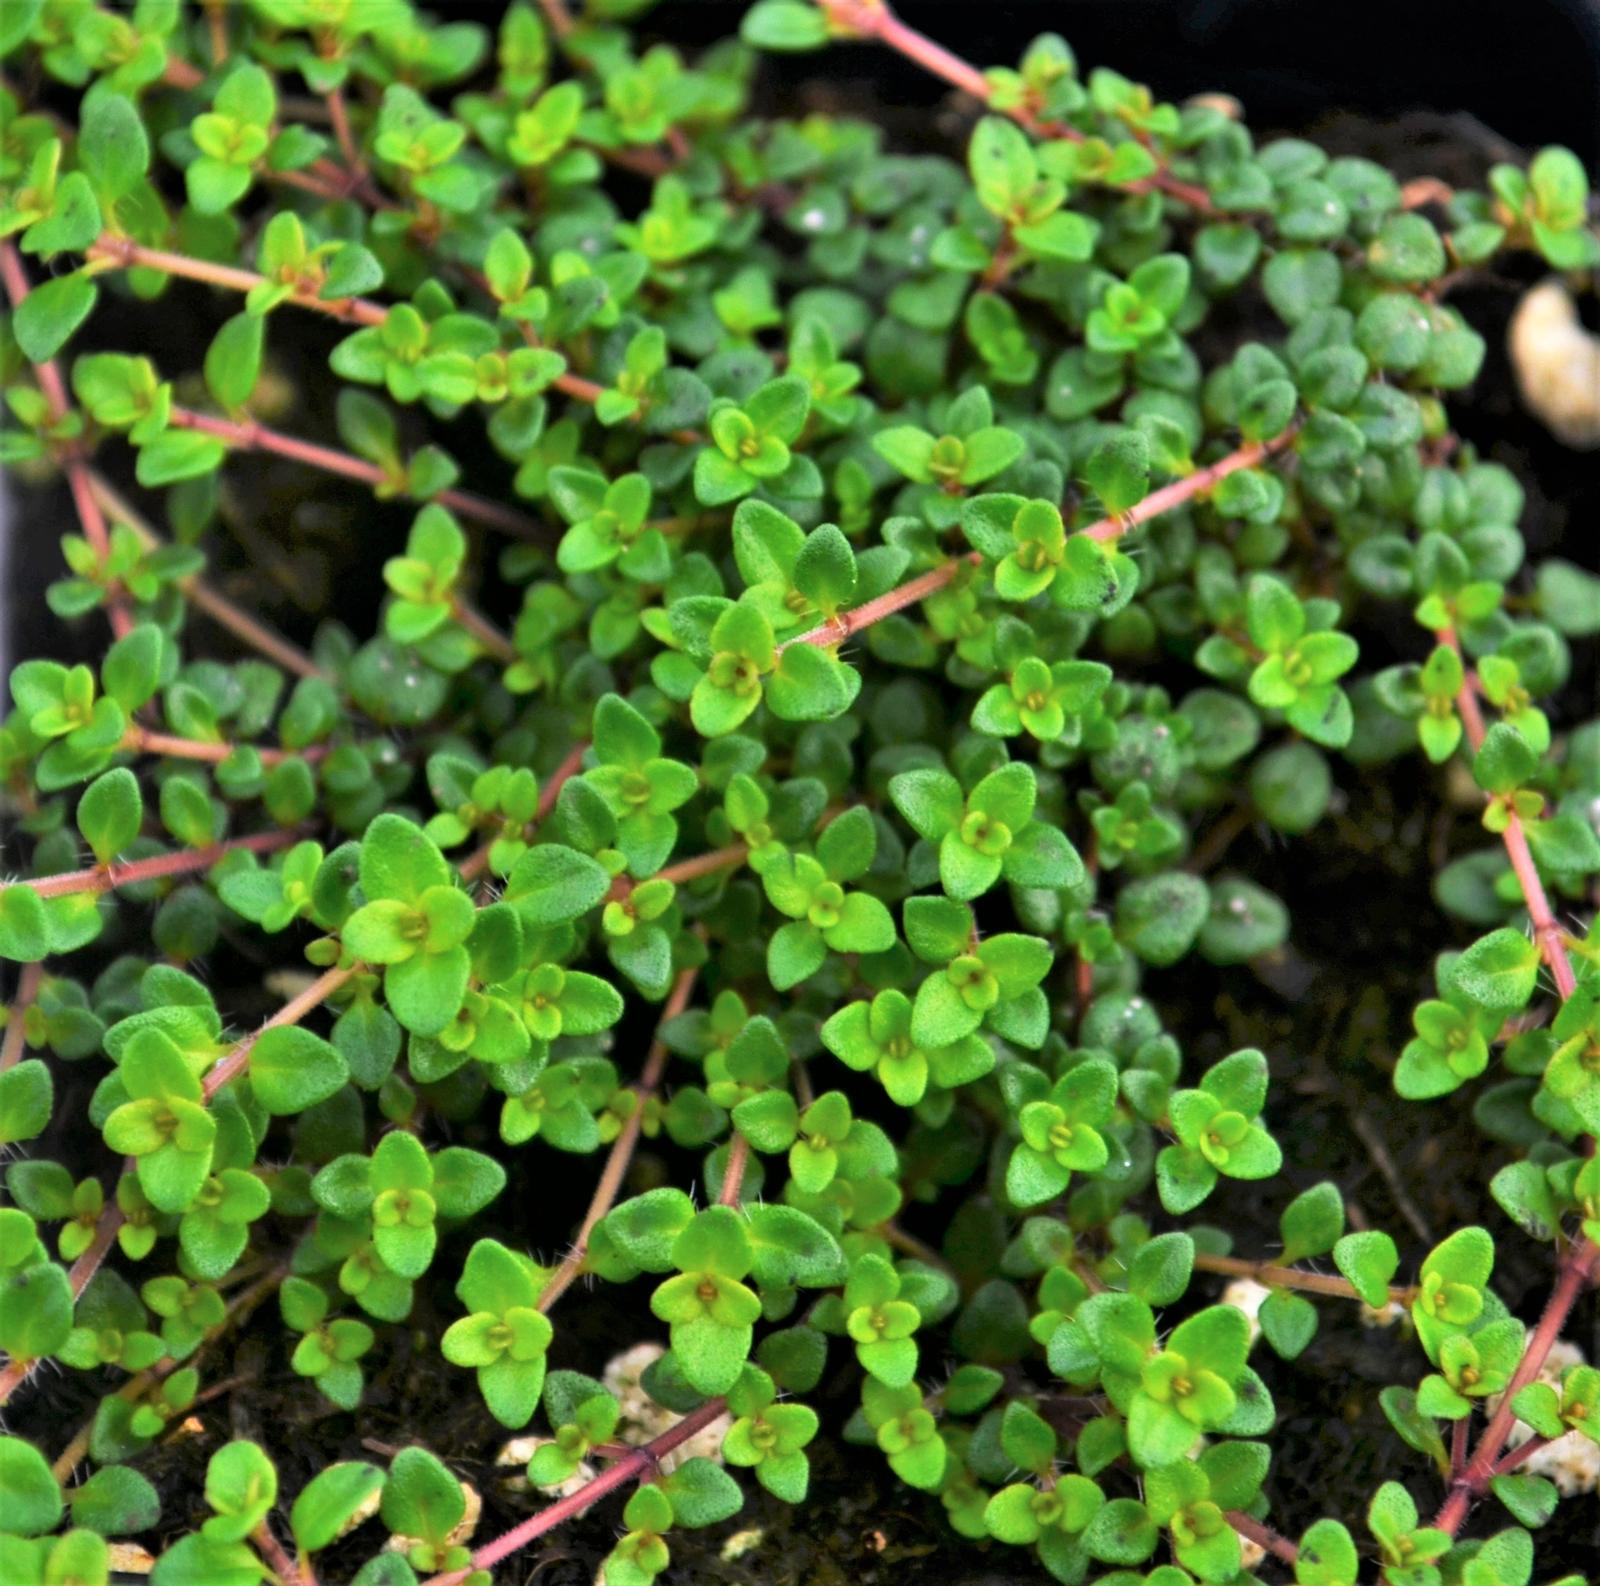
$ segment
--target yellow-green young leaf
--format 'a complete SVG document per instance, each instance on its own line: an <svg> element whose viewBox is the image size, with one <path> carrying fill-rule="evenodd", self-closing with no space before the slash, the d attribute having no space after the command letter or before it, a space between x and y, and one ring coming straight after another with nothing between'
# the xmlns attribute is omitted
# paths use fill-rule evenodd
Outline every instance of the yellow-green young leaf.
<svg viewBox="0 0 1600 1586"><path fill-rule="evenodd" d="M266 316L242 311L225 322L212 340L204 361L204 374L208 388L219 404L230 411L239 409L249 400L260 374Z"/></svg>
<svg viewBox="0 0 1600 1586"><path fill-rule="evenodd" d="M101 775L88 788L79 802L76 819L79 829L100 864L108 865L138 836L143 817L142 797L135 775L126 768L116 768Z"/></svg>
<svg viewBox="0 0 1600 1586"><path fill-rule="evenodd" d="M249 1080L257 1102L269 1113L280 1115L302 1112L335 1094L349 1078L345 1059L332 1044L296 1025L268 1029L257 1040L250 1054Z"/></svg>

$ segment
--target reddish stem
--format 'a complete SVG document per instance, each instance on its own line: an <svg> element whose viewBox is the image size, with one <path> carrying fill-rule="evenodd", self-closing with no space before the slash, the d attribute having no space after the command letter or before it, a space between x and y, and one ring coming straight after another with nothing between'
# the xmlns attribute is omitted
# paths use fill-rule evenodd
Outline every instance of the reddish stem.
<svg viewBox="0 0 1600 1586"><path fill-rule="evenodd" d="M473 1570L487 1569L586 1510L608 1494L654 1471L662 1458L717 1419L726 1409L725 1401L718 1396L697 1408L649 1443L635 1449L570 1496L552 1504L473 1553L470 1566L432 1576L421 1586L459 1586Z"/></svg>
<svg viewBox="0 0 1600 1586"><path fill-rule="evenodd" d="M357 974L362 966L357 964L328 970L263 1024L260 1029L240 1042L209 1071L203 1083L203 1099L209 1101L217 1092L246 1067L254 1047L262 1035L273 1029L295 1025Z"/></svg>
<svg viewBox="0 0 1600 1586"><path fill-rule="evenodd" d="M279 432L252 420L232 421L174 407L169 418L173 427L210 434L234 448L267 452L377 487L393 483L388 472L369 461ZM455 488L438 492L432 499L460 515L523 538L543 538L542 527L523 514L482 497Z"/></svg>
<svg viewBox="0 0 1600 1586"><path fill-rule="evenodd" d="M1554 1439L1536 1434L1526 1441L1502 1456L1494 1465L1492 1475L1496 1476L1513 1471L1533 1455L1549 1445Z"/></svg>
<svg viewBox="0 0 1600 1586"><path fill-rule="evenodd" d="M134 752L216 764L227 759L242 746L226 741L212 742L152 731L131 725L125 732L119 747ZM293 751L252 745L264 766L275 766L292 757L313 761L320 759L326 752L325 746L310 746L303 750Z"/></svg>
<svg viewBox="0 0 1600 1586"><path fill-rule="evenodd" d="M854 634L895 613L919 602L942 589L953 580L963 567L981 565L981 553L971 550L851 610L837 614L834 619L784 642L777 652L796 644L830 647L837 646Z"/></svg>
<svg viewBox="0 0 1600 1586"><path fill-rule="evenodd" d="M992 91L986 75L972 64L898 19L881 0L820 0L831 20L850 29L859 38L877 40L946 82L988 105ZM1163 168L1150 178L1127 184L1127 192L1162 191L1205 216L1216 212L1208 194L1203 187L1180 180ZM1033 135L1081 143L1086 134L1065 123L1041 121L1029 108L1021 107L1006 112Z"/></svg>
<svg viewBox="0 0 1600 1586"><path fill-rule="evenodd" d="M1288 1288L1331 1297L1360 1298L1360 1294L1348 1280L1333 1275L1308 1272L1296 1267L1200 1252L1194 1256L1194 1269L1229 1276L1249 1278L1268 1287ZM1410 1304L1415 1297L1415 1289L1392 1285L1388 1292L1390 1301L1403 1305Z"/></svg>
<svg viewBox="0 0 1600 1586"><path fill-rule="evenodd" d="M113 1197L105 1203L97 1223L92 1241L68 1271L69 1289L74 1300L78 1299L103 1262L120 1227L126 1218ZM0 1408L4 1407L17 1387L27 1380L36 1362L13 1360L0 1370ZM133 1158L125 1158L124 1171L134 1171Z"/></svg>
<svg viewBox="0 0 1600 1586"><path fill-rule="evenodd" d="M26 1013L36 999L43 980L43 963L34 961L23 966L20 973L16 995L10 1008L3 1038L0 1042L0 1074L10 1069L21 1059L25 1047L24 1034Z"/></svg>
<svg viewBox="0 0 1600 1586"><path fill-rule="evenodd" d="M740 1201L743 1178L748 1166L750 1155L750 1145L746 1136L736 1128L733 1133L724 1173L721 1191L718 1197L718 1205L736 1207Z"/></svg>
<svg viewBox="0 0 1600 1586"><path fill-rule="evenodd" d="M652 879L667 880L679 885L742 863L748 855L748 845L741 842L680 861L661 870ZM633 883L626 876L618 877L607 894L605 901L615 901L626 897L633 889Z"/></svg>
<svg viewBox="0 0 1600 1586"><path fill-rule="evenodd" d="M1073 532L1099 542L1113 542L1137 526L1205 494L1231 474L1258 465L1290 444L1299 430L1298 421L1268 440L1248 443L1215 462L1153 492L1124 513L1098 520ZM972 550L917 577L778 646L778 653L796 643L834 647L863 629L934 594L951 582L963 567L982 563L981 553Z"/></svg>
<svg viewBox="0 0 1600 1586"><path fill-rule="evenodd" d="M335 86L324 96L330 118L343 159L352 176L359 179L365 175L364 164L352 133L342 88Z"/></svg>
<svg viewBox="0 0 1600 1586"><path fill-rule="evenodd" d="M558 39L564 39L573 29L574 21L562 0L539 0L539 4L549 26Z"/></svg>
<svg viewBox="0 0 1600 1586"><path fill-rule="evenodd" d="M1520 888L1539 946L1563 1000L1569 999L1576 989L1577 979L1565 950L1564 935L1552 911L1528 844L1523 823L1514 810L1507 810L1508 822L1501 836ZM1456 702L1468 743L1475 754L1481 748L1486 736L1486 726L1470 679L1466 680L1458 692ZM1452 627L1438 631L1438 639L1461 657L1460 639Z"/></svg>
<svg viewBox="0 0 1600 1586"><path fill-rule="evenodd" d="M1516 1417L1512 1405L1517 1394L1537 1377L1552 1347L1561 1334L1574 1304L1587 1284L1598 1253L1596 1246L1584 1237L1568 1247L1560 1265L1558 1281L1497 1408L1464 1471L1454 1481L1451 1492L1432 1524L1455 1537L1467 1517L1473 1498L1487 1486Z"/></svg>
<svg viewBox="0 0 1600 1586"><path fill-rule="evenodd" d="M124 268L139 266L245 293L269 279L259 273L164 250L150 248L114 234L105 233L87 250L86 258ZM309 282L305 289L296 291L286 300L303 309L364 326L382 325L389 311L383 304L362 298L324 300ZM606 388L593 381L568 372L552 381L553 388L593 405ZM705 439L698 431L680 430L671 432L671 437L685 444L698 444ZM530 345L540 344L532 328L524 322L521 328ZM479 287L487 288L480 272L468 270L467 274ZM530 525L524 521L510 532L527 533ZM302 173L285 172L278 179L287 180ZM313 191L324 192L322 184L312 182Z"/></svg>
<svg viewBox="0 0 1600 1586"><path fill-rule="evenodd" d="M105 893L125 886L170 876L208 870L230 852L243 850L262 854L292 845L304 834L296 828L262 833L144 859L0 884L0 894L11 887L26 886L43 898L82 893Z"/></svg>
<svg viewBox="0 0 1600 1586"><path fill-rule="evenodd" d="M681 1014L687 1006L699 971L693 966L680 972L662 1012L662 1017L635 1090L636 1104L613 1144L573 1245L539 1293L536 1309L547 1313L582 1272L592 1230L611 1210L630 1166L641 1130L646 1103L658 1088L669 1052L660 1035L660 1026Z"/></svg>
<svg viewBox="0 0 1600 1586"><path fill-rule="evenodd" d="M194 574L179 580L179 588L191 603L268 659L296 675L330 682L334 680L310 656L251 616ZM113 518L126 523L146 547L158 548L164 541L96 469L88 469L91 488L101 508Z"/></svg>
<svg viewBox="0 0 1600 1586"><path fill-rule="evenodd" d="M1470 1414L1459 1417L1452 1426L1450 1457L1450 1467L1452 1479L1458 1479L1467 1464L1471 1418Z"/></svg>
<svg viewBox="0 0 1600 1586"><path fill-rule="evenodd" d="M270 1528L270 1521L264 1519L251 1533L250 1539L282 1586L317 1586L310 1574L310 1567L303 1562L298 1566Z"/></svg>
<svg viewBox="0 0 1600 1586"><path fill-rule="evenodd" d="M1511 1405L1517 1393L1536 1377L1586 1283L1600 1253L1593 1241L1581 1236L1566 1250L1558 1270L1558 1281L1496 1411L1491 1418L1467 1467L1459 1475L1433 1524L1454 1536L1466 1519L1473 1497L1482 1492L1494 1471L1515 1418ZM1528 845L1521 818L1512 810L1502 835L1542 955L1564 1001L1576 990L1576 977ZM1469 747L1476 753L1486 737L1486 728L1471 682L1465 681L1456 699ZM1438 640L1461 656L1460 639L1452 627L1438 631Z"/></svg>
<svg viewBox="0 0 1600 1586"><path fill-rule="evenodd" d="M1291 1565L1295 1564L1298 1558L1298 1549L1294 1544L1270 1527L1239 1510L1225 1511L1228 1522L1238 1534L1254 1542L1282 1561Z"/></svg>
<svg viewBox="0 0 1600 1586"><path fill-rule="evenodd" d="M258 272L147 246L115 234L105 233L86 250L86 259L120 268L146 268L244 293L266 282L268 278ZM350 323L370 326L382 324L388 312L381 304L357 298L326 300L318 296L313 285L297 291L287 300L296 305Z"/></svg>
<svg viewBox="0 0 1600 1586"><path fill-rule="evenodd" d="M109 529L89 483L86 464L74 447L64 451L60 462L66 476L76 512L86 540L103 566L109 554ZM34 366L39 386L49 407L52 426L60 423L71 409L61 372L52 358ZM20 307L30 293L19 255L12 242L0 243L0 279L15 309ZM106 611L114 633L119 639L131 631L132 621L120 590L111 590Z"/></svg>
<svg viewBox="0 0 1600 1586"><path fill-rule="evenodd" d="M458 597L453 601L453 617L478 643L485 651L499 660L508 663L515 661L517 653L510 639L465 600Z"/></svg>

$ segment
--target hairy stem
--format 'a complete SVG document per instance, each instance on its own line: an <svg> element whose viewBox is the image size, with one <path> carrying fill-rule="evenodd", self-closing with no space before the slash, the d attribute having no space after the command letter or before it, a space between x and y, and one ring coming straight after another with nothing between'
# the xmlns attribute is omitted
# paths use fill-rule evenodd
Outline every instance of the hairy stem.
<svg viewBox="0 0 1600 1586"><path fill-rule="evenodd" d="M256 1043L269 1030L295 1025L353 978L363 967L358 964L328 970L263 1024L260 1029L240 1042L209 1071L203 1083L203 1099L208 1101L225 1085L245 1068Z"/></svg>
<svg viewBox="0 0 1600 1586"><path fill-rule="evenodd" d="M1527 1461L1530 1457L1549 1445L1554 1440L1541 1435L1536 1434L1526 1441L1502 1456L1493 1466L1492 1476L1509 1473Z"/></svg>
<svg viewBox="0 0 1600 1586"><path fill-rule="evenodd" d="M288 847L304 835L298 828L256 834L146 859L92 867L78 871L0 884L0 894L10 887L27 886L43 898L82 893L104 893L125 886L165 877L208 870L230 852L243 850L261 854Z"/></svg>
<svg viewBox="0 0 1600 1586"><path fill-rule="evenodd" d="M247 292L269 280L265 275L166 250L149 248L113 233L105 233L86 250L86 258L110 268L144 267L234 291ZM383 324L389 311L384 304L361 298L324 299L309 285L292 293L285 301L297 307L354 325L375 326ZM555 389L592 405L605 388L590 379L564 372L551 383ZM676 431L673 437L694 444L704 439L698 432ZM521 330L532 345L538 342L531 326L524 323ZM480 272L467 272L478 285L487 287ZM312 183L313 191L328 192L321 183ZM301 173L279 173L279 179L286 180ZM527 533L527 523L510 532Z"/></svg>
<svg viewBox="0 0 1600 1586"><path fill-rule="evenodd" d="M3 1037L0 1041L0 1074L13 1067L21 1058L25 1049L24 1030L27 1012L36 999L43 981L43 963L35 962L21 966L16 995L9 1009Z"/></svg>
<svg viewBox="0 0 1600 1586"><path fill-rule="evenodd" d="M1268 440L1247 443L1211 464L1155 490L1124 513L1101 519L1072 532L1102 543L1117 541L1132 529L1209 492L1229 475L1258 465L1291 444L1300 427L1298 421ZM780 644L778 654L793 644L833 647L875 623L931 596L953 581L963 567L981 565L982 554L973 550L946 562L869 601Z"/></svg>
<svg viewBox="0 0 1600 1586"><path fill-rule="evenodd" d="M289 1264L280 1262L230 1300L225 1316L205 1336L198 1349L181 1361L168 1356L131 1378L114 1395L130 1403L137 1400L181 1365L196 1363L204 1351L230 1328L245 1321L259 1304L274 1292L289 1274ZM64 1484L88 1450L94 1423L92 1419L81 1427L52 1465L52 1473ZM304 1586L316 1586L309 1579Z"/></svg>
<svg viewBox="0 0 1600 1586"><path fill-rule="evenodd" d="M455 597L452 603L452 614L457 623L488 653L500 661L508 664L516 659L517 651L509 638L463 598Z"/></svg>
<svg viewBox="0 0 1600 1586"><path fill-rule="evenodd" d="M1458 1474L1433 1524L1455 1536L1467 1517L1473 1498L1486 1488L1515 1419L1511 1404L1519 1390L1535 1379L1600 1257L1600 1248L1582 1235L1568 1247L1559 1264L1557 1285L1528 1341L1521 1359L1466 1468ZM1573 996L1577 983L1559 925L1555 921L1518 815L1512 811L1502 837L1524 900L1537 943L1563 1000ZM1457 705L1469 747L1476 753L1487 734L1470 679L1457 694ZM1453 627L1439 631L1437 638L1461 656L1460 640Z"/></svg>
<svg viewBox="0 0 1600 1586"><path fill-rule="evenodd" d="M1249 1278L1269 1287L1288 1288L1321 1295L1360 1299L1360 1293L1348 1280L1337 1276L1308 1272L1296 1267L1232 1257L1197 1253L1194 1258L1194 1269L1230 1276ZM1415 1289L1403 1286L1391 1286L1388 1291L1391 1303L1409 1305L1415 1296Z"/></svg>
<svg viewBox="0 0 1600 1586"><path fill-rule="evenodd" d="M665 867L652 878L666 880L680 884L735 866L743 862L749 853L748 845L740 842L687 859ZM606 897L606 901L621 900L633 890L633 883L626 877L617 877Z"/></svg>
<svg viewBox="0 0 1600 1586"><path fill-rule="evenodd" d="M797 644L831 647L842 643L854 634L897 612L920 602L947 586L964 567L981 565L982 553L971 551L944 563L851 610L838 613L832 620L786 641L777 652Z"/></svg>
<svg viewBox="0 0 1600 1586"><path fill-rule="evenodd" d="M1275 1530L1240 1510L1226 1510L1226 1519L1239 1535L1252 1541L1283 1562L1294 1565L1298 1558L1298 1547Z"/></svg>
<svg viewBox="0 0 1600 1586"><path fill-rule="evenodd" d="M303 1562L298 1565L271 1530L270 1519L265 1519L250 1533L250 1538L281 1586L317 1586L309 1566Z"/></svg>
<svg viewBox="0 0 1600 1586"><path fill-rule="evenodd" d="M1600 1251L1584 1237L1569 1245L1560 1263L1558 1281L1529 1339L1521 1360L1465 1469L1454 1480L1450 1493L1432 1524L1455 1537L1466 1519L1473 1499L1486 1489L1516 1418L1512 1405L1517 1394L1537 1377L1552 1347L1561 1334L1574 1304L1588 1283Z"/></svg>
<svg viewBox="0 0 1600 1586"><path fill-rule="evenodd" d="M730 1207L738 1206L741 1197L743 1178L749 1163L751 1149L748 1138L735 1127L733 1131L724 1172L722 1187L718 1197L718 1204Z"/></svg>
<svg viewBox="0 0 1600 1586"><path fill-rule="evenodd" d="M1524 825L1515 811L1508 811L1508 822L1502 837L1522 894L1538 944L1563 1001L1576 991L1576 977L1565 949L1563 932L1555 919L1528 845ZM1467 741L1474 754L1481 748L1487 734L1484 720L1469 678L1458 693L1456 701ZM1459 637L1452 628L1442 629L1436 637L1462 657Z"/></svg>
<svg viewBox="0 0 1600 1586"><path fill-rule="evenodd" d="M74 1262L68 1273L69 1288L74 1301L78 1299L103 1262L119 1229L126 1218L113 1197L107 1200L98 1220L91 1243ZM0 1372L0 1408L4 1407L17 1387L27 1380L37 1362L12 1360ZM133 1171L133 1160L129 1158L124 1161L124 1171Z"/></svg>
<svg viewBox="0 0 1600 1586"><path fill-rule="evenodd" d="M470 1567L433 1575L421 1586L459 1586L472 1570L487 1569L571 1519L581 1515L602 1498L653 1471L663 1457L717 1419L726 1408L724 1399L717 1396L693 1411L650 1442L635 1449L570 1496L553 1503L473 1553Z"/></svg>

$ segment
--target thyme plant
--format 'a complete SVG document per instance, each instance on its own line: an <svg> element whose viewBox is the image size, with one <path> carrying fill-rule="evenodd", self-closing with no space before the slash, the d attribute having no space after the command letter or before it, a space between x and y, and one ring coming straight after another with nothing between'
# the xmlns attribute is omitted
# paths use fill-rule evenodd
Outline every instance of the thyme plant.
<svg viewBox="0 0 1600 1586"><path fill-rule="evenodd" d="M47 1445L0 1438L0 1579L104 1586L110 1537L159 1537L155 1586L459 1586L614 1492L626 1496L607 1586L642 1586L668 1569L678 1533L735 1516L752 1486L801 1504L818 1438L868 1444L961 1535L1065 1583L1526 1586L1558 1489L1520 1467L1552 1439L1600 1435L1600 1372L1539 1373L1597 1266L1600 1208L1600 932L1585 923L1600 862L1600 724L1546 714L1600 623L1600 582L1567 560L1525 561L1519 481L1451 433L1451 406L1486 354L1449 292L1512 253L1578 272L1600 261L1582 167L1559 148L1456 192L1291 138L1262 143L1218 103L1173 104L1045 35L1014 65L978 70L869 0L760 0L735 40L690 59L651 31L648 0L512 3L496 30L392 0L12 1L0 13L0 218L7 468L20 480L64 474L77 515L48 604L92 662L28 656L11 669L0 764L8 825L0 955L17 968L0 1058L0 1140L14 1147L0 1219L0 1403L52 1392L49 1366L107 1386L90 1424ZM1490 1143L1462 1164L1549 1259L1550 1297L1531 1328L1497 1294L1491 1233L1461 1226L1405 1269L1390 1231L1349 1227L1339 1187L1279 1188L1293 1052L1185 1050L1162 1018L1168 968L1259 961L1294 936L1285 903L1219 858L1233 821L1297 838L1328 820L1335 782L1410 755L1476 791L1483 835L1458 832L1436 890L1454 924L1392 1074L1408 1104L1473 1109ZM465 1498L419 1423L385 1468L356 1453L284 1491L269 1448L213 1432L203 1495L174 1515L139 1467L216 1384L214 1343L254 1311L282 1366L358 1417L368 1382L416 1320L449 1318L421 1341L504 1428L541 1433L528 1480L566 1493L475 1550L459 1539ZM330 609L305 650L220 593L208 563L243 452L335 474L414 514L369 568L385 587L379 632L354 632ZM1404 1308L1383 1405L1417 1475L1283 1536L1269 1518L1276 1411L1251 1349L1297 1356L1333 1307ZM862 121L760 114L757 53L855 42L896 49L979 103L964 148L905 155ZM582 1278L629 1287L640 1332L671 1344L644 1385L676 1422L643 1447L624 1446L599 1359L548 1370ZM321 318L339 433L305 434L273 354ZM100 330L111 302L213 316L200 369ZM1251 1181L1281 1212L1281 1247L1244 1251L1197 1216L1222 1179ZM597 1184L577 1230L507 1200L507 1164L565 1179L578 1157ZM635 1193L639 1142L660 1140L684 1178ZM1216 1293L1238 1273L1266 1286L1257 1325ZM720 1459L661 1460L721 1421ZM264 977L288 1000L242 1034ZM403 1551L351 1527L376 1509Z"/></svg>

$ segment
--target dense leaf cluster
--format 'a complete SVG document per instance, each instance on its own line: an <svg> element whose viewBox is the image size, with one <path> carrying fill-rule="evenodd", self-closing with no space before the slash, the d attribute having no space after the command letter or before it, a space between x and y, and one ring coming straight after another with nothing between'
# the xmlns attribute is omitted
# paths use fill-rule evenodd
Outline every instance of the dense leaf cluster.
<svg viewBox="0 0 1600 1586"><path fill-rule="evenodd" d="M737 40L693 58L628 26L641 0L510 6L496 31L391 0L251 0L233 7L15 0L0 13L0 88L0 249L14 312L0 324L11 469L67 472L81 518L48 601L65 622L114 630L96 665L29 657L11 671L0 758L11 879L0 885L0 957L21 968L0 1056L0 1144L52 1143L10 1163L0 1224L0 1403L41 1363L119 1372L83 1438L95 1474L71 1487L32 1443L0 1438L0 1579L102 1586L112 1537L161 1526L139 1459L203 1393L211 1341L269 1295L289 1367L351 1412L427 1283L455 1314L433 1345L504 1427L547 1433L527 1472L544 1489L608 1459L628 1496L608 1586L644 1586L669 1566L672 1531L727 1520L744 1502L737 1469L788 1503L806 1497L824 1373L853 1372L859 1404L830 1434L872 1446L965 1537L1027 1550L1064 1586L1215 1586L1290 1569L1301 1586L1354 1586L1365 1551L1389 1586L1527 1586L1554 1485L1498 1466L1513 1403L1540 1438L1600 1434L1600 1372L1530 1381L1547 1348L1495 1295L1489 1233L1454 1230L1405 1284L1389 1233L1351 1230L1332 1184L1287 1200L1280 1253L1231 1262L1227 1231L1191 1219L1221 1181L1275 1178L1265 1055L1182 1044L1162 1023L1164 969L1257 961L1293 935L1285 903L1217 858L1235 820L1296 838L1331 818L1341 767L1456 761L1482 796L1483 841L1438 874L1438 900L1462 924L1393 1070L1399 1095L1422 1103L1471 1086L1504 1209L1557 1256L1559 1320L1596 1264L1600 1167L1600 934L1572 924L1600 870L1600 722L1552 722L1542 709L1600 627L1600 582L1565 560L1525 563L1519 482L1451 435L1448 399L1477 378L1485 343L1446 298L1462 275L1527 249L1564 271L1600 262L1579 162L1559 148L1493 172L1487 192L1413 195L1381 167L1291 138L1261 144L1215 101L1175 106L1044 36L1017 66L959 79L988 102L959 158L894 153L872 125L756 114L757 52L867 37L949 70L875 0L760 0ZM402 1549L365 1555L358 1586L487 1579L505 1547L464 1545L462 1492L419 1426L386 1471L357 1458L282 1496L268 1452L236 1440L210 1457L203 1524L161 1552L155 1586L298 1581L375 1504ZM1208 1301L1213 1273L1259 1274L1265 1346L1293 1358L1319 1326L1311 1292L1409 1312L1384 1407L1451 1496L1432 1526L1398 1483L1289 1542L1264 1529L1275 1413L1241 1309ZM381 631L355 634L330 612L305 655L205 583L236 452L267 451L417 504L408 538L383 548ZM557 1299L581 1275L635 1287L641 1331L671 1344L644 1386L683 1421L642 1456L616 1444L621 1405L597 1376L547 1368ZM515 1162L564 1176L578 1155L609 1171L571 1255L548 1266L482 1231ZM179 276L214 287L220 320L201 370L163 367L159 344L58 358L108 296L158 304ZM300 438L265 425L273 353L300 314L336 321L337 437ZM232 941L292 995L251 1035L209 964ZM477 424L506 465L510 503L465 491L447 440ZM640 1138L670 1142L688 1177L635 1194L626 1172ZM726 1411L721 1459L653 1460ZM126 447L153 514L159 534L105 482ZM1440 1432L1488 1415L1482 1468ZM1493 1492L1488 1539L1458 1540L1467 1501ZM124 1162L108 1177L77 1144L89 1128ZM571 1237L531 1207L530 1241L547 1251ZM509 633L478 609L478 590L516 605Z"/></svg>

